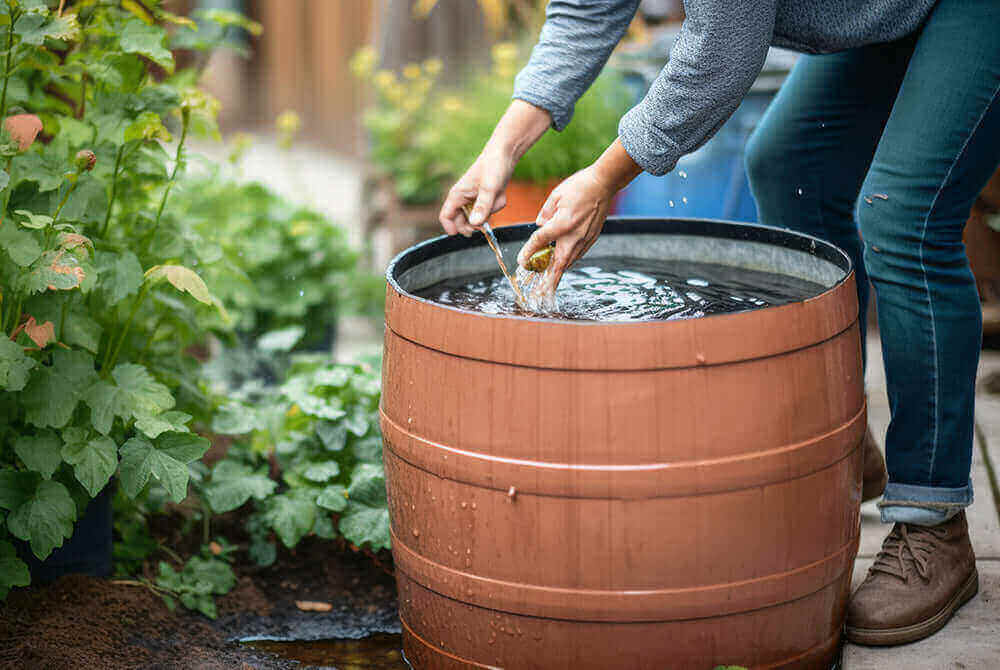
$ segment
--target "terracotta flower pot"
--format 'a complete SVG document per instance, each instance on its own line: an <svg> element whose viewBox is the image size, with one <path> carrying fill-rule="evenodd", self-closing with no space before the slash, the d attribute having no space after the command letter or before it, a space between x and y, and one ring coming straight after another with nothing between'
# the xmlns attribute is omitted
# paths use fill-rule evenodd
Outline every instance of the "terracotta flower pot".
<svg viewBox="0 0 1000 670"><path fill-rule="evenodd" d="M506 190L507 200L506 206L491 217L490 222L493 227L501 227L509 225L535 221L539 211L544 204L548 196L562 180L557 178L542 184L524 180L515 179L509 183Z"/></svg>
<svg viewBox="0 0 1000 670"><path fill-rule="evenodd" d="M859 534L862 438L866 423L854 277L846 255L819 240L775 229L707 221L609 221L591 255L714 261L734 266L783 272L823 284L824 292L808 300L771 308L681 321L598 323L493 316L459 310L415 298L411 293L444 278L493 269L496 261L480 238L429 241L399 255L389 268L381 413L392 534L405 652L416 668L702 670L727 663L757 668L828 668L837 653ZM518 226L497 231L506 255L513 256L534 227Z"/></svg>

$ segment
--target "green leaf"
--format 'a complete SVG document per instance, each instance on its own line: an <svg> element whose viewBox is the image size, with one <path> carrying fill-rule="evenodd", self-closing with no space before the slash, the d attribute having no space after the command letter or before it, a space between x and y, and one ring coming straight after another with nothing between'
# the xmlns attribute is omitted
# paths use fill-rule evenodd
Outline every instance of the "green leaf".
<svg viewBox="0 0 1000 670"><path fill-rule="evenodd" d="M79 27L74 18L53 16L36 13L26 13L21 15L14 25L14 33L21 37L22 42L40 47L46 39L73 40L79 33Z"/></svg>
<svg viewBox="0 0 1000 670"><path fill-rule="evenodd" d="M205 283L197 273L187 267L175 265L157 265L146 271L145 278L153 284L165 279L179 291L188 293L198 301L210 305L214 305L218 302L210 293Z"/></svg>
<svg viewBox="0 0 1000 670"><path fill-rule="evenodd" d="M82 351L57 349L52 353L53 361L52 366L43 366L33 374L21 395L21 401L26 411L25 418L28 423L40 427L63 428L72 416L81 398L97 379L92 355Z"/></svg>
<svg viewBox="0 0 1000 670"><path fill-rule="evenodd" d="M91 497L96 497L107 484L118 466L118 455L116 443L109 437L91 434L88 430L74 427L63 431L62 435L65 443L61 452L62 459L73 466L75 477L87 491Z"/></svg>
<svg viewBox="0 0 1000 670"><path fill-rule="evenodd" d="M382 462L382 439L380 435L371 435L355 442L352 447L353 452L358 461L367 463L378 464Z"/></svg>
<svg viewBox="0 0 1000 670"><path fill-rule="evenodd" d="M56 433L50 430L42 430L34 435L20 435L14 443L14 451L21 460L28 468L41 474L43 478L50 479L62 461L61 451L62 441Z"/></svg>
<svg viewBox="0 0 1000 670"><path fill-rule="evenodd" d="M239 435L246 434L263 427L261 419L254 409L235 402L231 402L217 409L212 422L212 431L224 435Z"/></svg>
<svg viewBox="0 0 1000 670"><path fill-rule="evenodd" d="M108 204L107 186L102 180L90 174L86 174L80 177L76 187L70 195L59 216L59 221L76 221L88 224L103 224L106 215Z"/></svg>
<svg viewBox="0 0 1000 670"><path fill-rule="evenodd" d="M333 524L331 517L325 514L317 514L315 523L311 532L315 535L324 539L335 539L337 536L337 531Z"/></svg>
<svg viewBox="0 0 1000 670"><path fill-rule="evenodd" d="M186 464L201 457L207 450L209 446L208 440L191 434L169 433L158 438L155 444L143 436L133 437L122 446L121 451L120 477L125 493L133 499L140 493L149 481L150 476L155 477L165 488L171 500L179 503L186 497L189 472Z"/></svg>
<svg viewBox="0 0 1000 670"><path fill-rule="evenodd" d="M342 512L348 507L347 490L343 485L336 484L328 486L321 492L316 501L317 506L333 512Z"/></svg>
<svg viewBox="0 0 1000 670"><path fill-rule="evenodd" d="M20 225L26 228L33 229L42 229L48 226L52 223L52 217L45 215L33 213L27 210L15 210L15 214L17 214L27 218L27 220L21 220Z"/></svg>
<svg viewBox="0 0 1000 670"><path fill-rule="evenodd" d="M344 419L344 424L347 430L357 436L362 437L367 433L369 426L369 419L365 412L357 410Z"/></svg>
<svg viewBox="0 0 1000 670"><path fill-rule="evenodd" d="M335 422L324 420L320 420L317 424L316 431L322 443L327 450L334 451L339 451L343 449L346 444L347 438L347 427L341 422Z"/></svg>
<svg viewBox="0 0 1000 670"><path fill-rule="evenodd" d="M10 173L4 171L0 171L0 192L2 192L8 185L10 181Z"/></svg>
<svg viewBox="0 0 1000 670"><path fill-rule="evenodd" d="M112 373L114 384L104 380L100 381L88 390L86 400L91 409L94 426L99 432L106 434L110 432L115 416L119 417L126 421L132 418L154 416L173 407L175 401L168 388L155 380L143 366L130 363L116 365Z"/></svg>
<svg viewBox="0 0 1000 670"><path fill-rule="evenodd" d="M19 156L13 164L13 187L24 181L33 182L37 184L40 193L44 193L58 189L63 184L68 166L64 159L58 159L50 153L29 152Z"/></svg>
<svg viewBox="0 0 1000 670"><path fill-rule="evenodd" d="M301 538L311 531L315 522L316 507L315 498L315 491L300 489L293 489L273 497L268 502L268 508L265 514L265 519L286 547L291 548L295 546Z"/></svg>
<svg viewBox="0 0 1000 670"><path fill-rule="evenodd" d="M163 45L166 34L162 28L154 25L148 25L141 21L131 19L126 25L120 36L120 45L122 50L127 53L136 53L148 58L171 74L174 69L174 60L172 54Z"/></svg>
<svg viewBox="0 0 1000 670"><path fill-rule="evenodd" d="M277 483L268 477L266 467L255 471L248 466L228 460L222 460L213 467L211 480L205 489L205 496L213 512L218 513L228 512L241 506L252 497L257 500L263 500L274 492Z"/></svg>
<svg viewBox="0 0 1000 670"><path fill-rule="evenodd" d="M0 601L6 598L11 588L17 586L28 586L30 582L30 573L27 565L18 558L14 547L10 542L0 541Z"/></svg>
<svg viewBox="0 0 1000 670"><path fill-rule="evenodd" d="M166 432L189 432L187 425L193 416L183 412L173 410L157 415L148 415L144 414L137 417L135 426L146 435L151 438L155 438Z"/></svg>
<svg viewBox="0 0 1000 670"><path fill-rule="evenodd" d="M163 124L159 115L151 111L144 111L138 116L136 120L125 129L124 138L125 142L135 141L158 140L168 142L172 139L170 133Z"/></svg>
<svg viewBox="0 0 1000 670"><path fill-rule="evenodd" d="M13 510L24 504L34 493L41 478L37 473L24 471L17 471L5 469L0 469L0 509Z"/></svg>
<svg viewBox="0 0 1000 670"><path fill-rule="evenodd" d="M97 354L103 329L99 324L82 310L72 309L64 322L61 339L65 344L79 346L91 352Z"/></svg>
<svg viewBox="0 0 1000 670"><path fill-rule="evenodd" d="M303 474L305 478L313 482L322 483L337 476L340 472L340 468L338 463L334 461L325 461L327 462L316 463L307 468Z"/></svg>
<svg viewBox="0 0 1000 670"><path fill-rule="evenodd" d="M382 467L372 464L362 464L357 466L352 474L351 484L348 490L348 507L341 519L339 526L341 534L348 540L357 545L369 544L373 549L390 548L389 523L384 473Z"/></svg>
<svg viewBox="0 0 1000 670"><path fill-rule="evenodd" d="M0 226L0 249L3 249L15 264L22 267L28 267L42 255L42 249L36 240L34 235L27 231L21 230L11 225L6 226Z"/></svg>
<svg viewBox="0 0 1000 670"><path fill-rule="evenodd" d="M252 20L236 11L221 9L209 9L198 12L199 17L215 23L224 28L233 27L242 28L254 36L258 36L262 34L263 28L261 24Z"/></svg>
<svg viewBox="0 0 1000 670"><path fill-rule="evenodd" d="M15 537L29 542L33 553L41 560L46 559L56 547L61 546L64 540L72 536L76 513L76 507L67 489L60 483L50 480L40 482L32 497L9 515L7 522L8 528Z"/></svg>
<svg viewBox="0 0 1000 670"><path fill-rule="evenodd" d="M25 355L22 347L6 337L0 336L0 390L11 391L21 391L27 383L30 370L36 366L34 359Z"/></svg>
<svg viewBox="0 0 1000 670"><path fill-rule="evenodd" d="M108 305L114 305L130 295L136 294L143 281L143 272L142 267L134 253L127 250L120 253L99 252L96 260L99 273L99 287L104 292Z"/></svg>

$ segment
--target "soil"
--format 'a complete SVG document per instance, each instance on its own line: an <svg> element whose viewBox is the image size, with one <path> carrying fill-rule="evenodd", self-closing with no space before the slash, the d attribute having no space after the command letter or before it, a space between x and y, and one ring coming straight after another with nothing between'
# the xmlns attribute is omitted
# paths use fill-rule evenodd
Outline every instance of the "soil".
<svg viewBox="0 0 1000 670"><path fill-rule="evenodd" d="M283 670L302 665L242 646L234 640L249 636L313 640L398 632L394 581L382 555L378 561L339 542L307 538L293 551L281 550L275 565L265 568L239 562L234 566L239 579L236 589L217 600L219 619L214 621L179 608L174 613L148 588L115 580L74 575L66 576L49 585L14 590L0 606L0 668L43 670L87 669L202 670L232 669ZM331 603L330 612L301 612L294 603L303 599Z"/></svg>

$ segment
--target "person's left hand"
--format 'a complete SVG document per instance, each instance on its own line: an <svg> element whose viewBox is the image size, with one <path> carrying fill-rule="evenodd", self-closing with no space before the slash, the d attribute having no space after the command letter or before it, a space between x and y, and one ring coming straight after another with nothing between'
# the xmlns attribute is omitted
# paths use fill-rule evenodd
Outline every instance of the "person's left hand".
<svg viewBox="0 0 1000 670"><path fill-rule="evenodd" d="M538 227L518 254L518 264L525 267L530 256L555 241L555 248L549 268L552 289L557 287L564 272L592 246L601 232L613 197L618 189L602 180L594 165L576 173L565 180L549 195L536 220Z"/></svg>

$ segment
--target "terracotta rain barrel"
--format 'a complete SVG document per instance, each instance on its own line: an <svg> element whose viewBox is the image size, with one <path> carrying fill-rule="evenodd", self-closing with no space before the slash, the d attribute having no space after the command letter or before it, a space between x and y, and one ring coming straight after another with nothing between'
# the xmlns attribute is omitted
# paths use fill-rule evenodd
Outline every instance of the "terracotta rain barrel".
<svg viewBox="0 0 1000 670"><path fill-rule="evenodd" d="M776 307L688 320L632 322L574 322L478 314L432 303L411 293L443 279L491 270L496 263L482 238L437 238L400 254L388 269L382 420L385 464L405 654L417 670L457 668L707 670L723 663L758 668L829 668L837 653L859 535L862 438L866 420L854 276L847 256L818 239L761 226L698 220L611 219L589 255L711 262L805 278L825 287L816 297ZM510 263L535 226L521 225L496 231Z"/></svg>

